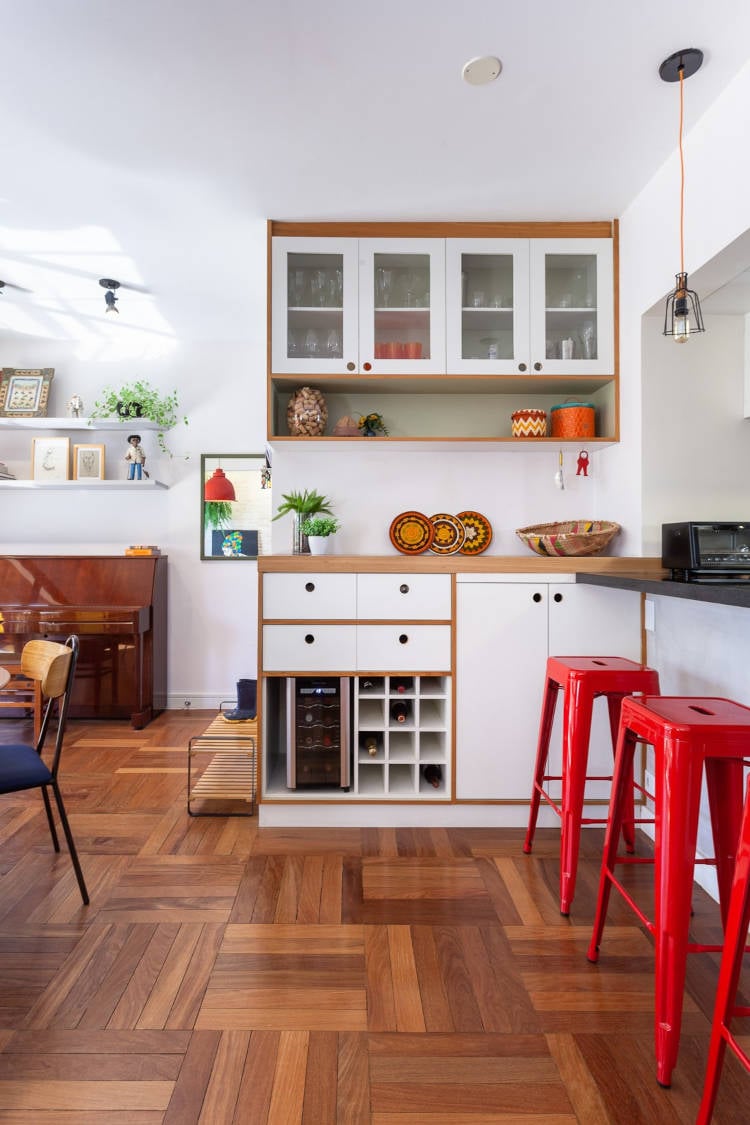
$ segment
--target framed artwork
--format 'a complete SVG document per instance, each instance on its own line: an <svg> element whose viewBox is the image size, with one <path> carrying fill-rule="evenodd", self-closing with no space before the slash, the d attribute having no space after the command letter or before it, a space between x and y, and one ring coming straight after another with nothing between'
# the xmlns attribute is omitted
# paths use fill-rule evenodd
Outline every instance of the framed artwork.
<svg viewBox="0 0 750 1125"><path fill-rule="evenodd" d="M92 480L96 479L103 480L105 475L105 446L101 444L73 444L73 480Z"/></svg>
<svg viewBox="0 0 750 1125"><path fill-rule="evenodd" d="M202 454L201 459L201 560L255 560L260 555L270 551L272 507L271 469L265 454Z"/></svg>
<svg viewBox="0 0 750 1125"><path fill-rule="evenodd" d="M42 483L53 481L64 481L69 479L69 464L70 440L66 437L45 437L32 439L32 479Z"/></svg>
<svg viewBox="0 0 750 1125"><path fill-rule="evenodd" d="M38 369L21 369L3 368L0 374L0 417L46 417L50 385L54 375L54 368Z"/></svg>

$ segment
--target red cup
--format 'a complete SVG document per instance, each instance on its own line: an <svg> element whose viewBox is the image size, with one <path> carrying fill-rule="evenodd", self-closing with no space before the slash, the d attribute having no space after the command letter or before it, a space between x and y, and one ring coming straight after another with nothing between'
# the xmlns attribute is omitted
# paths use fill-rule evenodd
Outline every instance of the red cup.
<svg viewBox="0 0 750 1125"><path fill-rule="evenodd" d="M401 357L401 352L402 344L397 341L390 341L384 345L386 349L386 353L387 358L394 359Z"/></svg>
<svg viewBox="0 0 750 1125"><path fill-rule="evenodd" d="M406 357L410 359L420 359L422 356L422 343L418 341L410 341L406 343Z"/></svg>

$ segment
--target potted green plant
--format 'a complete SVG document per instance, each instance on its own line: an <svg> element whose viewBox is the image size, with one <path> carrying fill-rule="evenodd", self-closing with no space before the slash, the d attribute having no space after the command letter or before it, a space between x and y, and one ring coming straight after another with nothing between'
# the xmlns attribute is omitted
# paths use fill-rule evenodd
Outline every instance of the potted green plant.
<svg viewBox="0 0 750 1125"><path fill-rule="evenodd" d="M221 529L227 527L231 520L232 516L231 501L208 501L204 500L204 529Z"/></svg>
<svg viewBox="0 0 750 1125"><path fill-rule="evenodd" d="M163 395L146 380L138 380L132 383L126 383L115 389L107 387L96 401L90 414L90 422L97 419L118 417L123 423L143 418L158 424L157 438L160 449L167 455L173 456L166 444L164 432L173 427L180 421L178 400L176 391ZM186 416L181 419L184 424L189 424Z"/></svg>
<svg viewBox="0 0 750 1125"><path fill-rule="evenodd" d="M339 530L340 524L336 518L328 516L313 516L304 520L301 525L301 533L307 537L311 553L317 555L330 554L332 544L331 537Z"/></svg>
<svg viewBox="0 0 750 1125"><path fill-rule="evenodd" d="M288 494L282 494L282 502L272 520L276 520L291 512L294 518L293 529L293 553L297 554L310 552L307 538L302 531L301 525L307 518L318 515L331 515L330 499L320 494L315 490L304 490L304 492L293 491Z"/></svg>

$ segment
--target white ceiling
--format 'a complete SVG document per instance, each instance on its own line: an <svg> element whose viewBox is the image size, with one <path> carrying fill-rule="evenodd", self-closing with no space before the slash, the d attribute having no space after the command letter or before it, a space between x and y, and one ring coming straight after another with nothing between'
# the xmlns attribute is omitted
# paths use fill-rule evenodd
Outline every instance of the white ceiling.
<svg viewBox="0 0 750 1125"><path fill-rule="evenodd" d="M704 65L685 87L687 131L750 57L750 3L739 0L631 0L626 5L600 0L471 0L314 0L128 0L10 0L3 7L2 179L0 183L0 278L33 291L7 290L0 300L0 332L72 338L105 314L98 277L109 276L150 291L121 293L119 325L136 322L157 337L232 338L247 334L248 308L262 307L265 274L258 219L597 219L618 216L677 145L678 87L661 82L657 67L665 56L688 45L704 49ZM471 56L499 55L504 71L492 85L472 88L461 80L462 66Z"/></svg>

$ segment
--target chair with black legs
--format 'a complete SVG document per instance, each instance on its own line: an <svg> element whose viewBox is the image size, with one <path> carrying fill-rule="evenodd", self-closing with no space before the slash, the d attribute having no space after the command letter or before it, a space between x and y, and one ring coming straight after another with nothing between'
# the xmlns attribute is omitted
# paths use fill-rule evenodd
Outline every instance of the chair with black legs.
<svg viewBox="0 0 750 1125"><path fill-rule="evenodd" d="M63 745L69 702L73 684L79 648L78 636L70 636L64 644L43 640L33 640L26 643L21 654L22 673L29 679L40 684L45 704L40 733L36 745L24 744L0 744L0 795L40 787L55 851L60 851L48 790L52 790L84 905L89 903L89 897L65 809L58 782L58 774ZM53 714L57 709L53 756L49 766L43 761L42 754L50 726L54 729Z"/></svg>

